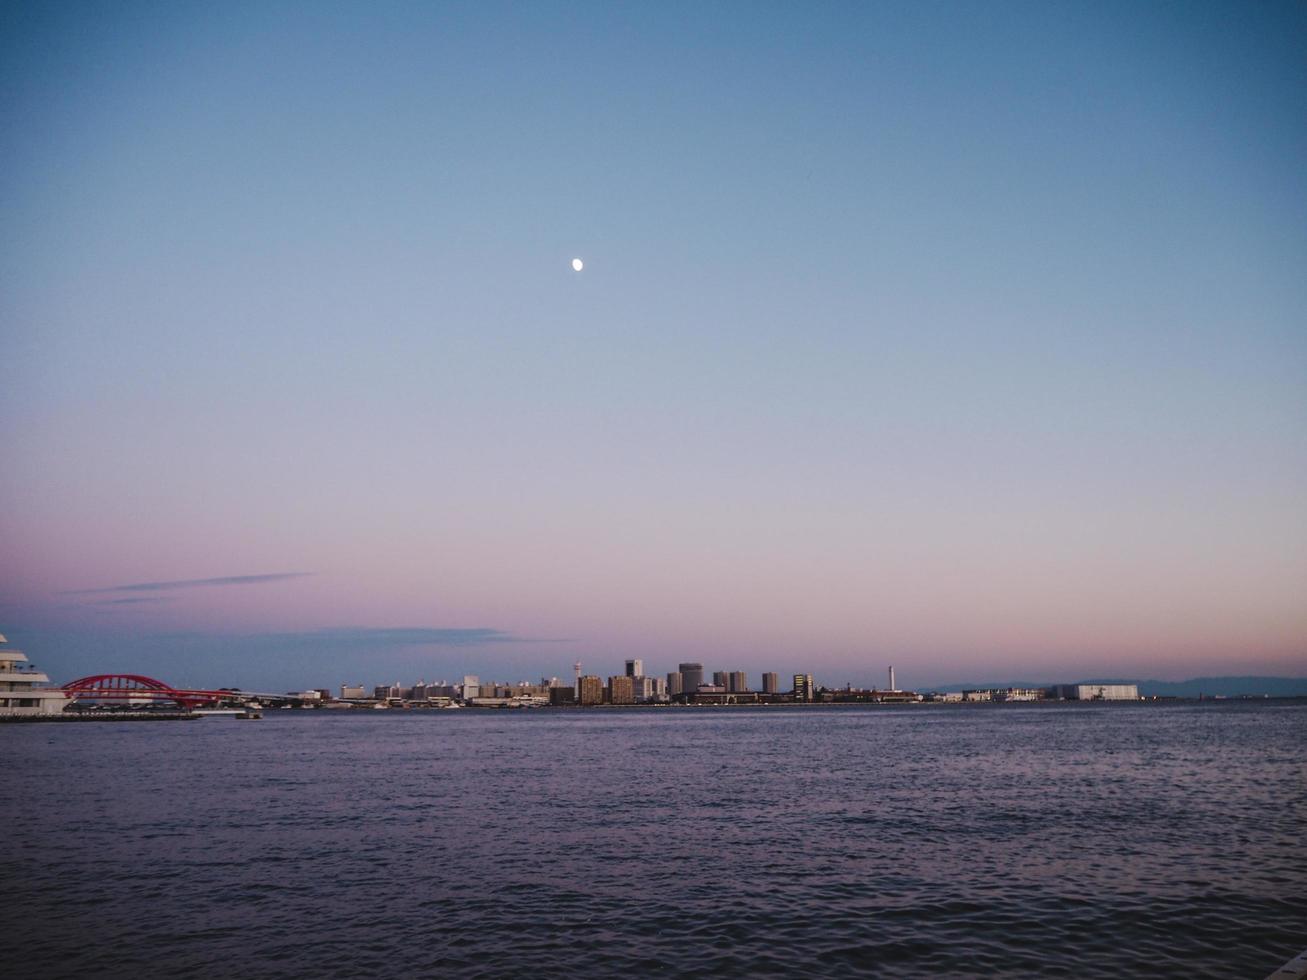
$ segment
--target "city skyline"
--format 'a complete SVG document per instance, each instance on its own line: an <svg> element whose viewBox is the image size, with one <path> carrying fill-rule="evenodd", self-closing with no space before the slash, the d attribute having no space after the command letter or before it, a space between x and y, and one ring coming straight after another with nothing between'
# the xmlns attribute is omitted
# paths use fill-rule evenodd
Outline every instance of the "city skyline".
<svg viewBox="0 0 1307 980"><path fill-rule="evenodd" d="M583 661L619 675L626 659L874 684L890 662L909 686L970 679L1185 678L1215 674L1307 675L1307 206L1302 5L869 6L377 5L13 5L0 15L4 296L0 298L0 628L56 679L131 670L181 683L286 687L366 676L541 676Z"/></svg>

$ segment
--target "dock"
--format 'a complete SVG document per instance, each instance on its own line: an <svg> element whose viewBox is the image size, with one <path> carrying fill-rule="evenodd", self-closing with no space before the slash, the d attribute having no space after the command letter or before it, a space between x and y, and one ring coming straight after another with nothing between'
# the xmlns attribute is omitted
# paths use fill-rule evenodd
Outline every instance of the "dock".
<svg viewBox="0 0 1307 980"><path fill-rule="evenodd" d="M1307 950L1304 951L1286 963L1266 978L1266 980L1307 980Z"/></svg>

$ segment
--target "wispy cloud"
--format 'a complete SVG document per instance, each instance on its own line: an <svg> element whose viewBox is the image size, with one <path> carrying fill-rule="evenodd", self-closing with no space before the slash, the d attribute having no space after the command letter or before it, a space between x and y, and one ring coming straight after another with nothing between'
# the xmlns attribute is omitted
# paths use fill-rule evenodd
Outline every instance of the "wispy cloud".
<svg viewBox="0 0 1307 980"><path fill-rule="evenodd" d="M493 645L566 643L575 640L521 636L502 630L485 627L330 627L295 631L246 633L218 632L185 632L158 634L158 639L176 643L180 649L220 648L230 652L260 652L266 654L294 652L300 655L394 651L417 648L463 648Z"/></svg>
<svg viewBox="0 0 1307 980"><path fill-rule="evenodd" d="M309 572L287 572L277 573L218 577L212 578L135 583L90 589L68 590L57 594L72 595L88 595L127 592L153 592L183 589L264 584L283 581L313 575Z"/></svg>
<svg viewBox="0 0 1307 980"><path fill-rule="evenodd" d="M292 646L355 647L468 646L486 644L523 642L522 638L497 629L483 628L386 627L382 628L347 627L295 632L260 634L259 639Z"/></svg>
<svg viewBox="0 0 1307 980"><path fill-rule="evenodd" d="M113 606L166 603L174 601L173 597L162 596L157 597L137 597L97 600L91 603L92 605Z"/></svg>

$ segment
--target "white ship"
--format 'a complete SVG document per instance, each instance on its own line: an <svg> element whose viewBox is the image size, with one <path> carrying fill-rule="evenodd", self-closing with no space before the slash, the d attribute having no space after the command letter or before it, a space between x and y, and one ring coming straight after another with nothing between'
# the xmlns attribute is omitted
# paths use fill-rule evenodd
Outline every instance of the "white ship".
<svg viewBox="0 0 1307 980"><path fill-rule="evenodd" d="M0 633L0 715L55 715L61 713L68 701L63 691L57 688L37 687L49 682L47 674L26 667L28 659L21 651L4 648L8 640Z"/></svg>

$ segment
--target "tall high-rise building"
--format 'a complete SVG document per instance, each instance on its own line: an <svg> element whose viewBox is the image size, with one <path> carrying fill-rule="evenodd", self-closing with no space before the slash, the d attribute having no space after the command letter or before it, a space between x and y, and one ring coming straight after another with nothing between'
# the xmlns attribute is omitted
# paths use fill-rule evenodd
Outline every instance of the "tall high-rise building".
<svg viewBox="0 0 1307 980"><path fill-rule="evenodd" d="M794 674L793 678L794 686L794 701L803 703L812 702L815 697L815 689L812 674Z"/></svg>
<svg viewBox="0 0 1307 980"><path fill-rule="evenodd" d="M704 681L704 669L701 663L679 663L678 669L682 676L683 692L694 693Z"/></svg>
<svg viewBox="0 0 1307 980"><path fill-rule="evenodd" d="M714 671L712 684L718 686L724 689L728 689L728 674L724 671Z"/></svg>
<svg viewBox="0 0 1307 980"><path fill-rule="evenodd" d="M642 659L629 659L625 661L625 675L629 677L640 677L644 676L644 667Z"/></svg>
<svg viewBox="0 0 1307 980"><path fill-rule="evenodd" d="M729 673L727 679L727 690L733 693L746 692L748 691L747 677L745 671L735 671Z"/></svg>
<svg viewBox="0 0 1307 980"><path fill-rule="evenodd" d="M667 673L666 680L666 684L667 694L671 697L676 697L684 692L684 678L682 673L677 671Z"/></svg>
<svg viewBox="0 0 1307 980"><path fill-rule="evenodd" d="M608 701L612 704L635 704L634 687L634 676L625 674L610 677L608 683Z"/></svg>
<svg viewBox="0 0 1307 980"><path fill-rule="evenodd" d="M584 675L578 679L579 696L577 700L583 705L595 705L603 703L605 690L602 678L594 675Z"/></svg>
<svg viewBox="0 0 1307 980"><path fill-rule="evenodd" d="M896 685L895 670L891 664L888 668L889 691L894 692L899 690Z"/></svg>
<svg viewBox="0 0 1307 980"><path fill-rule="evenodd" d="M762 676L762 690L764 693L773 694L779 693L779 680L777 672L765 672Z"/></svg>

